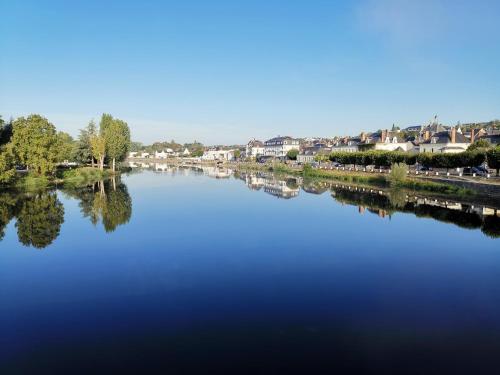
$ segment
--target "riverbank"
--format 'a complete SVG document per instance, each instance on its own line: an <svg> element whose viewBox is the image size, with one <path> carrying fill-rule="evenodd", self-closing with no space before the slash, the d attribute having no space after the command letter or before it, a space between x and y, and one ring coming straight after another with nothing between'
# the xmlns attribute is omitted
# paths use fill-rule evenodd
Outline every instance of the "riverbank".
<svg viewBox="0 0 500 375"><path fill-rule="evenodd" d="M237 166L238 169L250 171L267 171L312 179L334 180L342 182L361 184L369 186L382 187L391 187L391 182L388 175L376 174L366 172L316 169L308 165L298 168L296 167L292 168L282 163L278 163L271 165L260 165L256 163L239 163ZM473 195L475 190L443 182L425 181L408 177L396 184L398 188L416 191L423 191L440 194L460 196Z"/></svg>

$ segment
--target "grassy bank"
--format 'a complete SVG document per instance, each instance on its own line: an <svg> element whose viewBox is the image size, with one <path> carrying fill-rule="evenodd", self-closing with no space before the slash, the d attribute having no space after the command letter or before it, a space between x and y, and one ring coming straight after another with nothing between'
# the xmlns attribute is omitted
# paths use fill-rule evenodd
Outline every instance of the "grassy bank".
<svg viewBox="0 0 500 375"><path fill-rule="evenodd" d="M69 185L78 186L85 185L105 179L110 178L113 174L113 172L109 170L100 170L96 168L86 167L81 168L73 169L62 172L62 178L60 182L65 185Z"/></svg>

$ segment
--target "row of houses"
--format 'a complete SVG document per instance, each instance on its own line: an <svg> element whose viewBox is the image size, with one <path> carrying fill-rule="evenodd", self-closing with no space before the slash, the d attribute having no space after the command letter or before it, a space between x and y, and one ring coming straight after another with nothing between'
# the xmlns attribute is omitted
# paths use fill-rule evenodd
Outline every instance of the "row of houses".
<svg viewBox="0 0 500 375"><path fill-rule="evenodd" d="M310 138L300 139L287 136L278 136L263 142L255 139L250 140L244 149L226 149L222 147L208 148L200 158L205 161L228 161L235 160L237 156L260 159L264 158L285 159L291 150L298 150L297 161L303 163L313 162L318 154L328 154L333 151L352 152L373 150L388 151L398 151L420 153L456 153L465 151L473 143L480 138L494 145L498 145L500 141L500 131L492 128L471 129L463 132L460 126L448 127L434 121L424 126L411 126L401 130L394 127L390 131L386 129L370 133L363 132L358 136L348 136L328 138ZM166 159L170 157L190 157L187 147L183 152L176 152L168 148L165 150L157 151L153 154L132 152L128 155L130 159L138 158L143 159L151 158L158 159Z"/></svg>
<svg viewBox="0 0 500 375"><path fill-rule="evenodd" d="M466 151L471 144L480 139L484 140L493 145L500 145L500 130L490 129L471 129L464 133L460 127L448 127L435 122L424 126L409 127L403 130L395 129L390 131L386 129L371 133L362 133L358 136L335 137L331 139L317 138L295 139L291 137L276 137L264 142L253 139L246 145L245 156L255 158L264 157L285 158L290 150L295 149L299 151L297 162L308 163L313 161L318 154L328 154L333 151L352 152L373 150L388 151L396 151L420 153L456 153Z"/></svg>
<svg viewBox="0 0 500 375"><path fill-rule="evenodd" d="M154 153L142 152L129 152L128 159L165 159L173 157L190 157L190 152L186 147L183 152L176 152L169 148L159 151L155 151Z"/></svg>

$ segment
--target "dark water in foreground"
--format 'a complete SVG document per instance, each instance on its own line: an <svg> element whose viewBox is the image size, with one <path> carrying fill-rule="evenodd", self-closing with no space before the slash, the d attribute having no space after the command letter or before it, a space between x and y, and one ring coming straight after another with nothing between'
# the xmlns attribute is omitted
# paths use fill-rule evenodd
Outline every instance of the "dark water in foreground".
<svg viewBox="0 0 500 375"><path fill-rule="evenodd" d="M497 373L500 366L500 224L492 208L412 198L400 193L383 194L346 187L279 179L256 175L231 176L225 171L207 169L204 173L184 170L130 174L119 181L86 188L28 195L0 194L0 357L0 374L145 373L253 373L394 373L417 374Z"/></svg>

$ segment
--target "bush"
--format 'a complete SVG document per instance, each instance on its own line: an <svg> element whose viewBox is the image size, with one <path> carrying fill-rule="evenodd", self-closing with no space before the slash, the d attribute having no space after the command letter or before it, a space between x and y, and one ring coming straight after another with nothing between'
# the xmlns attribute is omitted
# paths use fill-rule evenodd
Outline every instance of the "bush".
<svg viewBox="0 0 500 375"><path fill-rule="evenodd" d="M299 150L295 149L292 149L287 152L287 158L291 160L296 160L297 158L298 153L299 155Z"/></svg>
<svg viewBox="0 0 500 375"><path fill-rule="evenodd" d="M9 150L4 151L0 151L0 184L9 184L14 180L16 176L16 172L14 168L14 160L12 155Z"/></svg>
<svg viewBox="0 0 500 375"><path fill-rule="evenodd" d="M417 154L404 152L390 151L366 151L350 153L346 152L332 152L329 157L331 161L335 161L342 164L367 165L374 165L383 167L387 167L393 164L400 164L413 165L417 162L422 165L435 168L452 168L477 166L486 161L487 153L483 148L477 150L467 151L453 154L433 153L423 153Z"/></svg>
<svg viewBox="0 0 500 375"><path fill-rule="evenodd" d="M496 173L497 177L499 175L500 163L500 146L495 147L497 148L491 149L487 152L487 163L490 168L492 168L496 169Z"/></svg>
<svg viewBox="0 0 500 375"><path fill-rule="evenodd" d="M406 180L408 171L408 166L405 164L401 163L397 163L392 165L389 180L392 186L397 186L404 182Z"/></svg>
<svg viewBox="0 0 500 375"><path fill-rule="evenodd" d="M473 144L469 146L468 151L472 151L480 149L487 149L491 148L491 144L486 140L484 139L480 139L476 141Z"/></svg>

